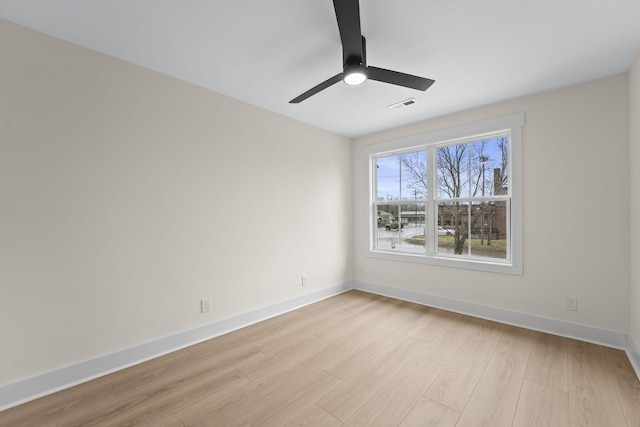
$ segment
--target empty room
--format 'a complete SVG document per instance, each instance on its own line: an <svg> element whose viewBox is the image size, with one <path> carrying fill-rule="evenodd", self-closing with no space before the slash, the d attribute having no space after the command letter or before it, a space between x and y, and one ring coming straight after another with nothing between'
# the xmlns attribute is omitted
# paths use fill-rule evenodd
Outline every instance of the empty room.
<svg viewBox="0 0 640 427"><path fill-rule="evenodd" d="M477 426L640 426L640 2L634 0L488 1L276 0L272 1L0 0L0 426Z"/></svg>

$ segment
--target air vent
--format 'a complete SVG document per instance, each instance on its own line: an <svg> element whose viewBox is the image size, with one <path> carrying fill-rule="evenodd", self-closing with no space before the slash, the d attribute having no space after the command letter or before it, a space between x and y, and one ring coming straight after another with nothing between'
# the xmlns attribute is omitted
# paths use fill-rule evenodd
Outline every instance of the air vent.
<svg viewBox="0 0 640 427"><path fill-rule="evenodd" d="M415 104L417 103L416 99L412 98L393 104L389 106L390 109L395 110L401 109Z"/></svg>

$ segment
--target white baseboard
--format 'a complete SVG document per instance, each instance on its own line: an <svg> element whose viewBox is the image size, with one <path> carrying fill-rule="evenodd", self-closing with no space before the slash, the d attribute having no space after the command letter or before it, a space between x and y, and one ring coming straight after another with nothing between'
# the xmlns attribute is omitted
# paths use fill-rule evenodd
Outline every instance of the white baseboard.
<svg viewBox="0 0 640 427"><path fill-rule="evenodd" d="M532 315L460 301L382 285L360 281L355 281L355 289L437 308L520 327L602 345L623 350L627 350L627 335L622 333L557 320L549 319Z"/></svg>
<svg viewBox="0 0 640 427"><path fill-rule="evenodd" d="M53 371L11 384L0 387L0 411L108 374L221 335L321 300L344 292L354 288L351 282L323 289L288 300L187 331L146 343L127 349Z"/></svg>

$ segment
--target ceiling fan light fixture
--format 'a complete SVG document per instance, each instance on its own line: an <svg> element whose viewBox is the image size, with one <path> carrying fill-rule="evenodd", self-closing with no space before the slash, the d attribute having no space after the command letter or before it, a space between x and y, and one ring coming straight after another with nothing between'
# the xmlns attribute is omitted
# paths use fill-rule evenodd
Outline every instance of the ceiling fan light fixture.
<svg viewBox="0 0 640 427"><path fill-rule="evenodd" d="M354 86L359 85L363 83L367 80L367 75L363 66L358 65L346 67L343 74L343 79L344 83L350 86Z"/></svg>

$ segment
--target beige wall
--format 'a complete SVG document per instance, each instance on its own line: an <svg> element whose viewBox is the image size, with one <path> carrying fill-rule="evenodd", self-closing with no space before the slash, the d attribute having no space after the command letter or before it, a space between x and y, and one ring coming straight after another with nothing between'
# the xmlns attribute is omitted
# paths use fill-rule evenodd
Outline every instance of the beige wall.
<svg viewBox="0 0 640 427"><path fill-rule="evenodd" d="M353 147L354 177L354 272L357 280L482 305L627 334L629 322L628 298L629 294L628 175L628 98L627 75L623 74L595 81L468 111L355 139ZM369 144L442 129L520 112L524 112L526 123L523 129L524 243L524 276L517 276L471 271L369 258L365 256L365 225L366 221L365 180L363 148ZM568 296L578 297L578 312L565 311L564 300Z"/></svg>
<svg viewBox="0 0 640 427"><path fill-rule="evenodd" d="M630 219L631 223L630 240L631 269L630 310L631 317L629 334L631 339L635 342L636 347L640 347L640 265L638 261L640 257L640 52L639 52L629 73L630 149ZM640 353L636 356L640 363Z"/></svg>
<svg viewBox="0 0 640 427"><path fill-rule="evenodd" d="M347 139L0 20L0 347L0 385L6 384L186 330L351 280L350 143ZM200 315L200 298L212 297L213 311ZM308 274L309 286L301 288L300 275Z"/></svg>

